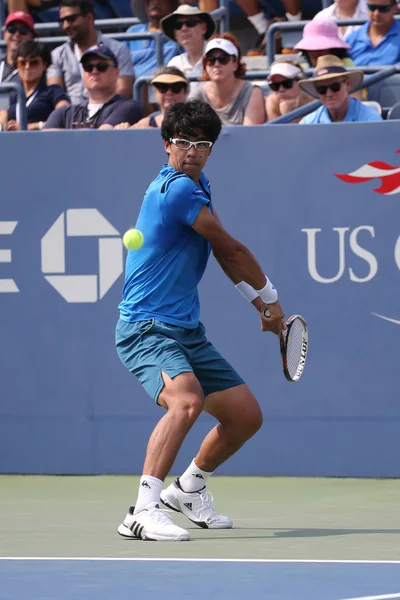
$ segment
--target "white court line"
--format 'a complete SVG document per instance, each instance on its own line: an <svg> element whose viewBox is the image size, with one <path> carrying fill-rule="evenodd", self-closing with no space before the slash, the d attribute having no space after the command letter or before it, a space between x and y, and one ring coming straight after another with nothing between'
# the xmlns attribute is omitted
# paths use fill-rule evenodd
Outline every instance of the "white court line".
<svg viewBox="0 0 400 600"><path fill-rule="evenodd" d="M0 561L99 561L103 561L158 562L210 562L239 563L283 563L296 564L300 563L309 564L389 564L400 565L400 560L342 560L306 559L240 559L218 558L159 558L129 557L30 557L0 557ZM399 596L391 596L396 598ZM361 600L354 598L353 600Z"/></svg>
<svg viewBox="0 0 400 600"><path fill-rule="evenodd" d="M391 599L400 598L400 593L394 593L396 594L380 595L370 596L356 597L344 599L345 600L387 600Z"/></svg>

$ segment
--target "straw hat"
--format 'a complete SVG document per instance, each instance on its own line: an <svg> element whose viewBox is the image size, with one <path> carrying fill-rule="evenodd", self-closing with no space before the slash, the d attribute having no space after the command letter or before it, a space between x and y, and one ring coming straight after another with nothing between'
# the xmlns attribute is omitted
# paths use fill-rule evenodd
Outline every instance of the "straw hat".
<svg viewBox="0 0 400 600"><path fill-rule="evenodd" d="M163 18L160 22L163 33L169 38L174 41L176 41L175 37L174 24L176 20L176 17L183 16L190 18L196 17L207 24L207 29L204 35L205 39L210 39L216 28L216 24L210 13L200 11L198 8L187 4L184 4L180 6L172 13Z"/></svg>
<svg viewBox="0 0 400 600"><path fill-rule="evenodd" d="M312 78L300 80L299 85L306 93L316 98L319 98L315 85L326 80L331 80L337 78L342 78L344 74L350 81L350 85L349 94L361 85L364 75L362 71L347 71L340 58L332 55L326 55L318 58L315 70L316 75Z"/></svg>

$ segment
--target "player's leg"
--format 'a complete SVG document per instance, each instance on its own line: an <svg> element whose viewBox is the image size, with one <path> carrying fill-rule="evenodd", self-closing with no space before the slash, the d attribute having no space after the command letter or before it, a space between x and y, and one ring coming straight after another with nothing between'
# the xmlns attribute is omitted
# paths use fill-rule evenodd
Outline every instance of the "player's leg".
<svg viewBox="0 0 400 600"><path fill-rule="evenodd" d="M143 539L170 540L182 540L190 538L188 532L174 525L169 514L160 509L159 501L164 478L170 469L182 443L188 432L202 410L204 399L202 389L179 345L173 337L174 329L166 325L151 320L132 324L120 322L117 327L117 348L120 358L127 368L137 376L146 390L167 412L158 423L149 439L143 473L140 481L138 497L135 506L130 508L123 523L118 527L118 532L125 537L139 537Z"/></svg>

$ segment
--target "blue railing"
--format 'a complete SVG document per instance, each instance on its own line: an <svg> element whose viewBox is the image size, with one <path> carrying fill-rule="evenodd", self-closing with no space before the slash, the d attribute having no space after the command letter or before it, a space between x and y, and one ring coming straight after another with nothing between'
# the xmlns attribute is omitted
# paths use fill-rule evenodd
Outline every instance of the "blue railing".
<svg viewBox="0 0 400 600"><path fill-rule="evenodd" d="M274 124L285 124L290 123L297 119L301 118L314 111L321 106L321 102L318 99L308 104L298 108L284 115L266 123L267 125ZM363 80L362 84L357 87L355 91L362 89L389 77L396 74L400 73L400 64L382 69ZM350 71L353 69L347 69Z"/></svg>
<svg viewBox="0 0 400 600"><path fill-rule="evenodd" d="M27 130L27 120L26 101L26 97L24 89L20 83L12 82L6 83L0 83L0 94L6 92L4 93L16 92L17 96L17 111L19 114L19 122L20 130Z"/></svg>

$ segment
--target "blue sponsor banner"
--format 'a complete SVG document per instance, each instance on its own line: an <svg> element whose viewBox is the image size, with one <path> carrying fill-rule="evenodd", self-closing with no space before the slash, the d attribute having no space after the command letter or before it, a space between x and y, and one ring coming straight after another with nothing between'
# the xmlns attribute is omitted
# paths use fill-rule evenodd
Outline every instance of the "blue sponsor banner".
<svg viewBox="0 0 400 600"><path fill-rule="evenodd" d="M395 122L326 126L291 126L225 128L211 155L206 171L211 182L214 204L225 227L251 249L276 286L286 314L304 314L310 330L309 356L302 381L290 385L282 375L277 338L261 332L256 311L240 296L212 258L200 288L202 319L212 342L230 360L251 387L262 407L265 420L263 428L239 453L218 470L222 474L400 477L400 452L397 440L400 418L396 372L400 318L400 157L397 153L400 125ZM134 225L144 192L166 158L159 131L55 132L0 135L2 162L2 198L0 206L0 471L8 473L140 473L147 438L162 413L120 363L114 348L114 333L123 282L124 251L121 240L123 232ZM174 473L181 471L196 453L201 439L213 424L212 418L203 415L190 433L175 464Z"/></svg>

